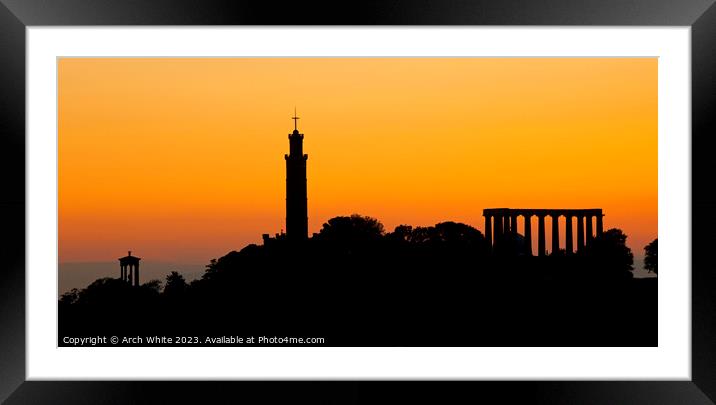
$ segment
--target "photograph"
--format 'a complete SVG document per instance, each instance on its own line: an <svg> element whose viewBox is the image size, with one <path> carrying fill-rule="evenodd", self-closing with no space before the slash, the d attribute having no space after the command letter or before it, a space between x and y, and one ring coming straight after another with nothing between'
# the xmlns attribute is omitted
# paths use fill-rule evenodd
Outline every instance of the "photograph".
<svg viewBox="0 0 716 405"><path fill-rule="evenodd" d="M0 164L3 170L0 294L0 404L231 403L256 397L266 403L461 402L540 404L714 404L716 399L716 281L708 255L713 242L714 111L716 107L716 0L553 1L360 1L343 8L320 3L277 4L239 0L105 1L0 0Z"/></svg>
<svg viewBox="0 0 716 405"><path fill-rule="evenodd" d="M58 226L57 344L61 347L135 346L498 347L658 347L658 57L58 57L57 62L57 204Z"/></svg>

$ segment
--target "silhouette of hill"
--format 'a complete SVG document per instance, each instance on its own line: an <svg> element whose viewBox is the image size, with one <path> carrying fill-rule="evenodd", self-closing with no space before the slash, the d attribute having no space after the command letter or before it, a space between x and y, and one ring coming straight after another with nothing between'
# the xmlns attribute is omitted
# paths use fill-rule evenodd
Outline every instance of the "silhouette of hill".
<svg viewBox="0 0 716 405"><path fill-rule="evenodd" d="M67 292L74 288L82 288L86 287L96 279L108 277L113 278L119 276L119 269L116 260L104 262L60 262L58 266L58 289L60 294ZM145 261L142 263L141 276L144 279L162 279L170 272L174 270L180 272L187 280L191 280L202 277L206 264L191 264Z"/></svg>
<svg viewBox="0 0 716 405"><path fill-rule="evenodd" d="M482 232L462 223L444 222L428 227L399 226L387 233L380 222L372 218L354 215L331 218L313 238L292 241L282 237L266 239L264 245L249 245L210 262L201 278L187 283L179 273L169 274L163 288L159 280L134 287L117 279L99 279L84 289L64 294L59 301L59 344L65 347L62 337L99 335L197 337L215 336L322 337L326 346L657 346L657 305L644 305L657 299L657 279L635 279L632 275L633 256L626 244L626 236L618 229L608 229L580 254L567 255L562 251L541 257L523 255L521 235L512 234L499 254L492 254Z"/></svg>

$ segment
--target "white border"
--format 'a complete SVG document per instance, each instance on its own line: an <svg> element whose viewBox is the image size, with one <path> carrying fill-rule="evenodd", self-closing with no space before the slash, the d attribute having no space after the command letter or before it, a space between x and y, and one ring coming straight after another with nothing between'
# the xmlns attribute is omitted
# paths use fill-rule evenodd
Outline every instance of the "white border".
<svg viewBox="0 0 716 405"><path fill-rule="evenodd" d="M690 379L690 244L691 194L690 145L690 29L685 27L656 28L470 27L448 28L257 28L253 27L49 28L28 27L27 47L27 379L213 379L310 378L341 379L345 378L562 379ZM57 252L56 58L60 56L421 56L585 56L659 57L659 219L660 259L658 348L324 348L320 347L57 348L56 342Z"/></svg>

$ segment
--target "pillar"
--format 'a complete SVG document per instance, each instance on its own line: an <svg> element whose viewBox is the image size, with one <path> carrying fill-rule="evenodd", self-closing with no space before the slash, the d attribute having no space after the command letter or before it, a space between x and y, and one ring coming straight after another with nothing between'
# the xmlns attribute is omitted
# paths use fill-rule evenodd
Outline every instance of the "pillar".
<svg viewBox="0 0 716 405"><path fill-rule="evenodd" d="M505 215L501 218L503 218L503 235L505 235L509 233L510 231L510 217L509 215Z"/></svg>
<svg viewBox="0 0 716 405"><path fill-rule="evenodd" d="M532 251L531 228L531 214L524 214L524 234L525 250L525 254L532 257Z"/></svg>
<svg viewBox="0 0 716 405"><path fill-rule="evenodd" d="M597 236L601 236L603 233L603 215L600 211L597 215L596 220L596 228Z"/></svg>
<svg viewBox="0 0 716 405"><path fill-rule="evenodd" d="M496 246L495 247L501 242L503 230L503 221L502 216L498 215L494 215L494 235L493 246Z"/></svg>
<svg viewBox="0 0 716 405"><path fill-rule="evenodd" d="M519 233L518 232L517 223L517 215L515 214L514 213L511 217L511 232L515 234Z"/></svg>
<svg viewBox="0 0 716 405"><path fill-rule="evenodd" d="M485 218L485 237L487 241L488 246L491 251L492 247L492 216L486 213Z"/></svg>
<svg viewBox="0 0 716 405"><path fill-rule="evenodd" d="M582 252L584 248L584 218L582 215L578 215L577 218L577 252Z"/></svg>
<svg viewBox="0 0 716 405"><path fill-rule="evenodd" d="M124 271L124 266L120 265L120 280L122 280L123 281L125 277Z"/></svg>
<svg viewBox="0 0 716 405"><path fill-rule="evenodd" d="M545 226L544 215L538 215L538 256L545 256Z"/></svg>
<svg viewBox="0 0 716 405"><path fill-rule="evenodd" d="M552 255L559 254L559 214L551 214L552 220Z"/></svg>
<svg viewBox="0 0 716 405"><path fill-rule="evenodd" d="M592 243L593 238L592 217L592 215L587 215L586 218L586 244L587 246Z"/></svg>
<svg viewBox="0 0 716 405"><path fill-rule="evenodd" d="M565 235L566 241L565 247L566 253L568 255L573 253L573 244L572 221L572 217L571 215L567 215L565 216L566 220L566 231Z"/></svg>
<svg viewBox="0 0 716 405"><path fill-rule="evenodd" d="M132 267L130 264L128 267L128 275L127 280L131 285L132 273Z"/></svg>
<svg viewBox="0 0 716 405"><path fill-rule="evenodd" d="M139 263L137 262L134 266L134 283L132 283L136 286L139 286Z"/></svg>

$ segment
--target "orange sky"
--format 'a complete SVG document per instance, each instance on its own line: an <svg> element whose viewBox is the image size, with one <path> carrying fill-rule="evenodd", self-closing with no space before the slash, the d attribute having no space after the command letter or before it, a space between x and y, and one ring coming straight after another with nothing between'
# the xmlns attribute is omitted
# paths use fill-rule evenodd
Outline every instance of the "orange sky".
<svg viewBox="0 0 716 405"><path fill-rule="evenodd" d="M305 134L304 150L308 155L309 232L317 232L328 218L355 213L377 217L391 231L397 224L430 225L446 220L462 221L483 230L483 207L548 208L604 208L605 228L618 227L626 232L635 255L643 254L643 246L657 236L657 58L303 58L169 59L109 59L59 59L59 262L112 261L130 249L145 260L202 263L261 240L261 233L277 233L284 227L285 163L294 104L298 109L300 131Z"/></svg>

